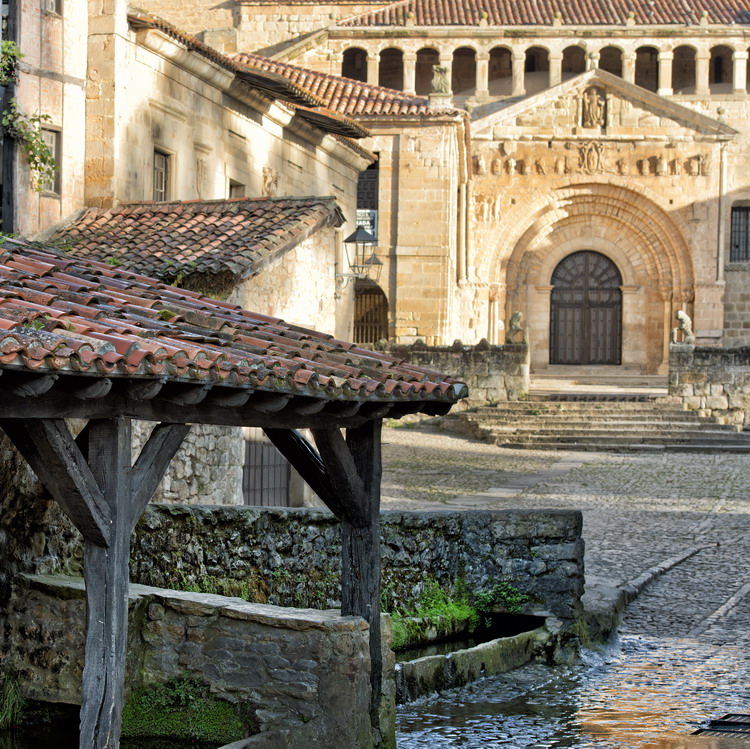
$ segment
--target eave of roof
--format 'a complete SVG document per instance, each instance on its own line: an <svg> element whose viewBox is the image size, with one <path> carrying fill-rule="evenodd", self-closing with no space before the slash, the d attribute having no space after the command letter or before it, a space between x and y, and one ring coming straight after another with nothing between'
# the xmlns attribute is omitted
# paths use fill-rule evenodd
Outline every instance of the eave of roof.
<svg viewBox="0 0 750 749"><path fill-rule="evenodd" d="M256 313L99 262L63 254L19 240L5 239L0 247L0 403L4 409L16 408L18 398L34 399L42 413L61 409L64 416L82 413L69 403L58 402L63 393L75 392L78 401L107 399L109 393L127 412L138 412L136 400L151 402L161 386L172 386L171 402L191 406L211 392L223 406L242 404L253 394L263 394L266 409L281 409L291 398L300 413L315 413L329 403L337 404L338 414L345 402L352 414L365 403L399 408L398 414L421 410L443 412L468 393L465 383L323 334ZM222 414L209 414L207 423L247 423L251 419L224 407ZM147 413L159 415L159 409L152 405Z"/></svg>
<svg viewBox="0 0 750 749"><path fill-rule="evenodd" d="M428 99L409 95L399 91L309 69L300 66L250 53L243 52L237 54L233 59L252 68L275 73L295 82L309 90L324 101L327 108L341 114L360 119L410 116L423 117L445 116L447 114L456 114L458 110L451 108L436 109L431 106Z"/></svg>
<svg viewBox="0 0 750 749"><path fill-rule="evenodd" d="M141 11L131 11L127 17L133 29L155 29L181 44L189 50L197 53L229 71L252 88L269 97L284 102L293 108L298 115L323 131L352 138L361 138L369 136L369 132L359 124L337 112L327 110L325 101L296 82L274 72L239 63L234 59L222 54L190 35L181 31L162 19Z"/></svg>

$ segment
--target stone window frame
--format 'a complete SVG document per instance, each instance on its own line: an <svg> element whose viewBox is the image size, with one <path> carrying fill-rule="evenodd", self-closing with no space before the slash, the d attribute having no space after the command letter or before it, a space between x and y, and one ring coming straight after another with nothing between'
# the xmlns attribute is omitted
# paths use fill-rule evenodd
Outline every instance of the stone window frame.
<svg viewBox="0 0 750 749"><path fill-rule="evenodd" d="M60 127L48 126L41 128L41 136L44 142L48 147L55 161L56 166L54 176L52 179L44 181L41 186L42 195L59 197L61 193L61 174L62 132Z"/></svg>
<svg viewBox="0 0 750 749"><path fill-rule="evenodd" d="M173 154L162 148L155 147L153 152L152 167L152 199L156 202L164 202L171 199L171 179L173 171Z"/></svg>
<svg viewBox="0 0 750 749"><path fill-rule="evenodd" d="M62 16L63 12L63 0L40 0L41 9L43 13L58 16Z"/></svg>

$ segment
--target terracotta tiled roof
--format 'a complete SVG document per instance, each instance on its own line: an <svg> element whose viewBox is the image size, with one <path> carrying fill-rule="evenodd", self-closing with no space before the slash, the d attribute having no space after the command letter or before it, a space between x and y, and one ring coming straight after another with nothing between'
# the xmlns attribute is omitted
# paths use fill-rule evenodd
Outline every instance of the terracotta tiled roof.
<svg viewBox="0 0 750 749"><path fill-rule="evenodd" d="M341 226L344 220L334 198L245 198L211 201L200 201L127 203L111 209L88 208L71 224L54 235L79 256L123 265L129 269L171 281L178 277L190 286L190 276L211 277L226 289L257 273L265 262L296 245L325 225Z"/></svg>
<svg viewBox="0 0 750 749"><path fill-rule="evenodd" d="M432 115L452 110L438 110L431 108L428 99L408 95L398 91L342 77L314 71L285 62L281 62L257 55L243 52L236 55L234 59L252 69L274 73L290 80L313 93L324 101L327 108L345 115L356 116Z"/></svg>
<svg viewBox="0 0 750 749"><path fill-rule="evenodd" d="M62 254L18 240L4 239L0 245L0 371L0 393L19 386L18 379L9 375L10 370L22 374L87 375L133 381L141 378L227 386L339 400L453 402L466 394L466 386L453 379L342 341L179 288L167 286L153 279L81 257Z"/></svg>
<svg viewBox="0 0 750 749"><path fill-rule="evenodd" d="M485 23L490 26L552 25L558 13L564 25L624 25L632 11L635 24L699 24L704 14L709 24L750 24L750 8L745 0L697 0L687 3L682 0L543 0L527 2L512 0L401 0L382 8L357 15L340 23L344 27L401 26L478 26Z"/></svg>

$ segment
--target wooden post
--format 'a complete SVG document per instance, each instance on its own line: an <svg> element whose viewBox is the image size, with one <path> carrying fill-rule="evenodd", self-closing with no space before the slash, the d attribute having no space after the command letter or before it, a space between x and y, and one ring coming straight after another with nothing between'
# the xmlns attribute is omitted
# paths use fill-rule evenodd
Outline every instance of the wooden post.
<svg viewBox="0 0 750 749"><path fill-rule="evenodd" d="M190 427L183 424L158 424L144 446L135 464L131 467L132 436L130 419L120 417L90 421L75 441L62 419L1 420L0 424L43 483L84 537L84 574L87 602L87 630L82 692L80 749L115 749L119 745L126 659L130 539L136 523Z"/></svg>
<svg viewBox="0 0 750 749"><path fill-rule="evenodd" d="M359 476L364 486L364 511L367 518L367 525L354 525L347 517L342 520L342 615L359 615L366 619L370 626L371 692L370 714L373 727L379 727L379 715L382 692L382 651L380 617L381 558L380 553L380 489L382 472L381 449L381 435L382 419L376 419L359 428L347 430L346 440Z"/></svg>
<svg viewBox="0 0 750 749"><path fill-rule="evenodd" d="M131 455L132 436L130 419L117 418L89 422L89 465L106 501L110 522L110 544L106 548L89 540L85 542L84 569L87 603L87 628L82 693L80 749L113 749L119 745L126 659L130 540L130 500L132 492Z"/></svg>

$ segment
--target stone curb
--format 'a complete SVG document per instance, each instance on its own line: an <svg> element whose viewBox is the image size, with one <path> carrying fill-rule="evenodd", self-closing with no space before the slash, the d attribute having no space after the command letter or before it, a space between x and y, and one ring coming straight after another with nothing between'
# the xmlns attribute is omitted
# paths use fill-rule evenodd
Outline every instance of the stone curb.
<svg viewBox="0 0 750 749"><path fill-rule="evenodd" d="M587 577L586 591L582 597L588 634L592 643L603 643L613 635L619 625L622 614L628 604L636 599L647 586L678 565L689 559L708 546L703 545L692 547L648 568L638 576L618 586L603 578Z"/></svg>

